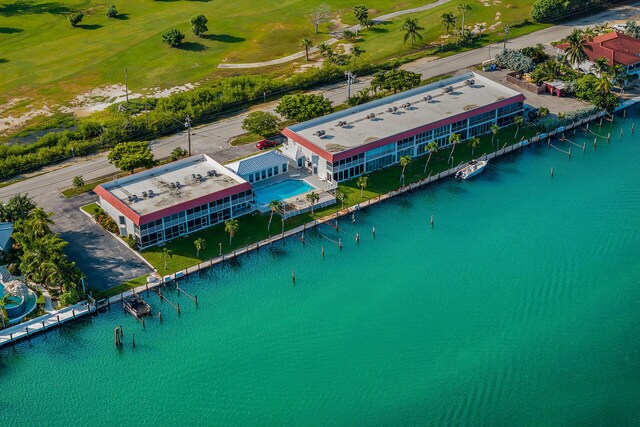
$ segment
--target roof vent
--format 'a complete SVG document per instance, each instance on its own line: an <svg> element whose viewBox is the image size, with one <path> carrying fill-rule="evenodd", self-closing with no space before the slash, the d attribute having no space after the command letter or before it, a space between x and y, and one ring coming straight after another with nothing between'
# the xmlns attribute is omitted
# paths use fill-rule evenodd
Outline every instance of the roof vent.
<svg viewBox="0 0 640 427"><path fill-rule="evenodd" d="M203 178L201 174L197 174L196 176L198 180L202 180L202 178Z"/></svg>
<svg viewBox="0 0 640 427"><path fill-rule="evenodd" d="M347 122L345 121L339 121L336 125L336 126L341 127L346 126L347 124Z"/></svg>
<svg viewBox="0 0 640 427"><path fill-rule="evenodd" d="M465 85L469 86L473 86L475 84L475 80L471 79L469 79L465 81Z"/></svg>
<svg viewBox="0 0 640 427"><path fill-rule="evenodd" d="M180 182L176 181L175 184L176 188L178 188L178 190L181 186Z"/></svg>
<svg viewBox="0 0 640 427"><path fill-rule="evenodd" d="M148 193L147 191L149 197L153 197L154 195L154 191L150 189L149 191L148 189Z"/></svg>
<svg viewBox="0 0 640 427"><path fill-rule="evenodd" d="M145 191L142 192L142 197L145 198L149 197L148 196L147 192Z"/></svg>
<svg viewBox="0 0 640 427"><path fill-rule="evenodd" d="M393 109L394 112L396 112L398 108L396 107L398 106L394 106Z"/></svg>
<svg viewBox="0 0 640 427"><path fill-rule="evenodd" d="M443 89L444 94L445 93L450 93L454 91L452 90L454 90L452 86L448 86Z"/></svg>
<svg viewBox="0 0 640 427"><path fill-rule="evenodd" d="M430 102L432 100L432 96L430 95L428 95L424 97L423 100L427 102Z"/></svg>
<svg viewBox="0 0 640 427"><path fill-rule="evenodd" d="M373 119L375 118L375 114L374 113L370 113L367 117L369 119Z"/></svg>
<svg viewBox="0 0 640 427"><path fill-rule="evenodd" d="M171 189L175 189L176 187L175 183L173 182L172 181L169 185L169 186Z"/></svg>
<svg viewBox="0 0 640 427"><path fill-rule="evenodd" d="M133 202L133 196L129 195L127 198L127 199L129 202Z"/></svg>
<svg viewBox="0 0 640 427"><path fill-rule="evenodd" d="M411 105L411 103L409 102L406 103L402 106L406 109L408 109Z"/></svg>
<svg viewBox="0 0 640 427"><path fill-rule="evenodd" d="M387 112L391 113L392 111L393 113L393 108L389 107L387 110Z"/></svg>

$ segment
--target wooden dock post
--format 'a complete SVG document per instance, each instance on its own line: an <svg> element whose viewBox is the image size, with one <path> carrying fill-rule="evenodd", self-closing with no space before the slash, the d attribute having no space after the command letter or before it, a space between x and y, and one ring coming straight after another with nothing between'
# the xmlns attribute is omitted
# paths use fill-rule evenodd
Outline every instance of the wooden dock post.
<svg viewBox="0 0 640 427"><path fill-rule="evenodd" d="M158 314L158 318L159 316L160 323L163 323L163 319L162 314L159 310Z"/></svg>
<svg viewBox="0 0 640 427"><path fill-rule="evenodd" d="M623 128L621 128L620 131L620 138L624 137L623 136Z"/></svg>
<svg viewBox="0 0 640 427"><path fill-rule="evenodd" d="M338 243L339 249L342 250L342 245L341 238L339 238Z"/></svg>
<svg viewBox="0 0 640 427"><path fill-rule="evenodd" d="M607 141L609 144L610 140L610 133L608 133L607 137Z"/></svg>
<svg viewBox="0 0 640 427"><path fill-rule="evenodd" d="M372 226L372 237L375 238L375 226Z"/></svg>
<svg viewBox="0 0 640 427"><path fill-rule="evenodd" d="M110 298L107 298L107 304L108 310L110 313Z"/></svg>
<svg viewBox="0 0 640 427"><path fill-rule="evenodd" d="M43 331L45 334L46 337L46 331L45 322L43 321L41 322Z"/></svg>
<svg viewBox="0 0 640 427"><path fill-rule="evenodd" d="M550 170L550 175L553 179L554 174L554 170L553 165Z"/></svg>
<svg viewBox="0 0 640 427"><path fill-rule="evenodd" d="M295 287L295 280L296 282L295 274L295 270L292 270L292 282Z"/></svg>
<svg viewBox="0 0 640 427"><path fill-rule="evenodd" d="M59 327L61 326L60 317L61 316L57 315L57 322Z"/></svg>
<svg viewBox="0 0 640 427"><path fill-rule="evenodd" d="M597 147L597 138L594 138L593 145L594 151Z"/></svg>
<svg viewBox="0 0 640 427"><path fill-rule="evenodd" d="M571 158L571 147L569 147L568 153L568 157Z"/></svg>
<svg viewBox="0 0 640 427"><path fill-rule="evenodd" d="M12 344L14 343L13 336L12 332L11 334L10 332L10 340Z"/></svg>
<svg viewBox="0 0 640 427"><path fill-rule="evenodd" d="M30 343L30 336L28 326L26 326L25 329L27 336L27 337Z"/></svg>
<svg viewBox="0 0 640 427"><path fill-rule="evenodd" d="M194 300L197 307L198 305L198 297L196 293L194 296Z"/></svg>
<svg viewBox="0 0 640 427"><path fill-rule="evenodd" d="M356 231L355 240L358 244L360 239L359 237L359 233L357 232Z"/></svg>
<svg viewBox="0 0 640 427"><path fill-rule="evenodd" d="M432 214L430 218L430 223L432 229L434 226L434 215Z"/></svg>
<svg viewBox="0 0 640 427"><path fill-rule="evenodd" d="M135 335L136 334L132 333L132 347L134 350L136 346L135 341Z"/></svg>
<svg viewBox="0 0 640 427"><path fill-rule="evenodd" d="M122 344L121 335L121 327L117 326L114 329L114 343L117 348L121 348Z"/></svg>
<svg viewBox="0 0 640 427"><path fill-rule="evenodd" d="M324 245L322 245L321 248L322 257L326 256L325 255L325 252Z"/></svg>
<svg viewBox="0 0 640 427"><path fill-rule="evenodd" d="M177 312L180 317L181 313L180 305L181 304L177 303Z"/></svg>
<svg viewBox="0 0 640 427"><path fill-rule="evenodd" d="M72 309L72 315L74 320L76 320L75 311L75 309Z"/></svg>

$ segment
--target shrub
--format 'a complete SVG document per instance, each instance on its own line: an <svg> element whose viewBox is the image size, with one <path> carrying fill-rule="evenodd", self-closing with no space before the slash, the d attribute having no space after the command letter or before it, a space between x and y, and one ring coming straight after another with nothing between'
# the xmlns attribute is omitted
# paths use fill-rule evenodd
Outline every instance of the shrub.
<svg viewBox="0 0 640 427"><path fill-rule="evenodd" d="M84 15L82 12L74 12L67 16L67 17L72 27L76 27L83 19Z"/></svg>
<svg viewBox="0 0 640 427"><path fill-rule="evenodd" d="M118 14L118 12L115 5L110 5L112 6L107 7L106 12L106 17L109 18L115 18Z"/></svg>
<svg viewBox="0 0 640 427"><path fill-rule="evenodd" d="M263 111L255 111L246 116L242 123L242 129L247 132L259 135L264 137L273 136L279 132L279 122L277 117L271 113Z"/></svg>
<svg viewBox="0 0 640 427"><path fill-rule="evenodd" d="M199 36L208 31L207 22L208 24L208 19L202 14L200 14L191 18L191 28L194 35Z"/></svg>
<svg viewBox="0 0 640 427"><path fill-rule="evenodd" d="M290 120L301 121L306 121L330 113L333 109L330 101L323 96L318 94L297 94L293 95L286 95L282 98L275 111Z"/></svg>
<svg viewBox="0 0 640 427"><path fill-rule="evenodd" d="M82 176L78 175L79 176L74 176L73 180L72 178L72 183L75 188L82 188L80 187L84 186L84 180Z"/></svg>
<svg viewBox="0 0 640 427"><path fill-rule="evenodd" d="M100 225L106 230L114 234L119 234L120 230L118 224L110 216L100 209L94 218L95 218L96 222Z"/></svg>
<svg viewBox="0 0 640 427"><path fill-rule="evenodd" d="M188 155L188 151L185 149L181 147L177 147L172 150L172 151L169 157L170 161L175 161L185 157Z"/></svg>
<svg viewBox="0 0 640 427"><path fill-rule="evenodd" d="M495 58L496 64L503 68L507 68L515 71L526 72L532 71L535 67L533 60L528 57L520 51L516 50L506 49L494 57Z"/></svg>
<svg viewBox="0 0 640 427"><path fill-rule="evenodd" d="M163 42L167 44L171 47L176 47L180 45L183 41L185 37L183 33L181 33L178 29L172 28L162 33L162 38Z"/></svg>

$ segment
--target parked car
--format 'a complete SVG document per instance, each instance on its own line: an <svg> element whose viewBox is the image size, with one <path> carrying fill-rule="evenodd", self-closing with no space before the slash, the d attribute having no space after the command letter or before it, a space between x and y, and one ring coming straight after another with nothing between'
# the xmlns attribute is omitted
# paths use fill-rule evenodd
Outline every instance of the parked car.
<svg viewBox="0 0 640 427"><path fill-rule="evenodd" d="M268 148L275 147L278 143L274 140L269 139L265 139L260 141L256 144L256 148L262 150Z"/></svg>

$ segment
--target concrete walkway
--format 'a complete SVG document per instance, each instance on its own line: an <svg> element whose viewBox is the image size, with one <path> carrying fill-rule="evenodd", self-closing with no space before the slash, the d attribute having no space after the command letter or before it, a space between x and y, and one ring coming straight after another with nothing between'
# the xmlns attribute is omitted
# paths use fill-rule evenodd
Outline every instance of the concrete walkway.
<svg viewBox="0 0 640 427"><path fill-rule="evenodd" d="M219 64L218 68L232 69L257 68L286 63L306 56L306 51L301 51L291 55L273 60L251 63L235 63ZM379 16L373 19L373 22L377 24L381 22L390 20L403 15L415 13L428 10L449 2L451 0L438 0L435 2L427 5L414 8L397 11ZM324 44L329 45L335 44L340 39L331 38L324 42ZM358 31L362 28L359 24L347 28L344 30ZM309 54L318 52L318 47L313 47L309 50Z"/></svg>

